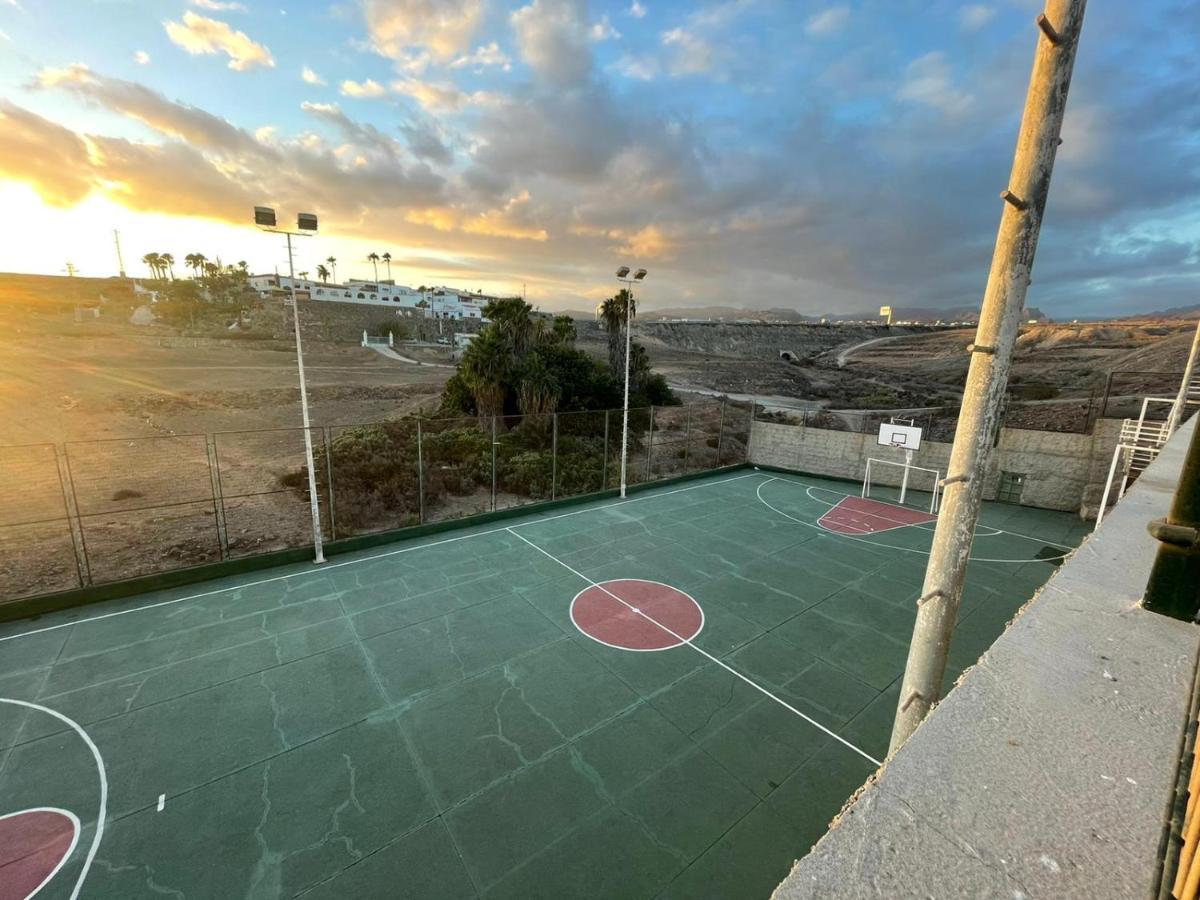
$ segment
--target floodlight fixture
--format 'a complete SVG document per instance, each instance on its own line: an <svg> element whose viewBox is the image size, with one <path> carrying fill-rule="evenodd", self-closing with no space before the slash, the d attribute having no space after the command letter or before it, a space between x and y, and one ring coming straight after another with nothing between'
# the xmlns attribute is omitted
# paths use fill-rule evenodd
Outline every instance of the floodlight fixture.
<svg viewBox="0 0 1200 900"><path fill-rule="evenodd" d="M640 281L644 279L648 273L646 269L640 268L635 272L633 277L635 281Z"/></svg>
<svg viewBox="0 0 1200 900"><path fill-rule="evenodd" d="M302 231L316 231L318 227L317 222L317 215L310 213L300 213L297 217L297 228Z"/></svg>
<svg viewBox="0 0 1200 900"><path fill-rule="evenodd" d="M276 227L276 215L273 208L262 206L254 206L254 216L255 224L262 227Z"/></svg>
<svg viewBox="0 0 1200 900"><path fill-rule="evenodd" d="M616 272L616 276L620 279L623 279L627 277L631 269L627 266L620 266Z"/></svg>

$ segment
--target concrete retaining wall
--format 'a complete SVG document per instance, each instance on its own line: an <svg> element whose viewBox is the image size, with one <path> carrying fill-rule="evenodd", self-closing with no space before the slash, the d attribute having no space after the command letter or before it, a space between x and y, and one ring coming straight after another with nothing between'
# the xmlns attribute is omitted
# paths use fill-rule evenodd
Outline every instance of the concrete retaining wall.
<svg viewBox="0 0 1200 900"><path fill-rule="evenodd" d="M1003 471L1025 474L1021 505L1076 512L1094 519L1121 424L1120 420L1099 420L1092 435L1002 428L999 443L986 462L984 498L990 500L996 497ZM808 426L754 421L750 440L749 459L754 464L797 470L813 474L860 480L864 477L868 457L903 462L904 452L879 446L875 435L813 428ZM952 444L925 440L913 459L913 465L937 470L946 477ZM880 484L899 485L903 470L894 466L872 467L872 479ZM918 475L909 483L918 488L927 487L929 476Z"/></svg>

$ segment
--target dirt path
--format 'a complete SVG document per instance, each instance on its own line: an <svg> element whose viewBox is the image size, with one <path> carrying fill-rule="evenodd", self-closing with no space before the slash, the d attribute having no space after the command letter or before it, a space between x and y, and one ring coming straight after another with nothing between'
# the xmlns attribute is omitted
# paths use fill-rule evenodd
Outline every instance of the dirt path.
<svg viewBox="0 0 1200 900"><path fill-rule="evenodd" d="M842 368L850 356L859 350L871 346L886 342L898 340L903 337L909 337L909 335L899 335L873 339L856 344L839 352L836 357L836 364L838 368Z"/></svg>

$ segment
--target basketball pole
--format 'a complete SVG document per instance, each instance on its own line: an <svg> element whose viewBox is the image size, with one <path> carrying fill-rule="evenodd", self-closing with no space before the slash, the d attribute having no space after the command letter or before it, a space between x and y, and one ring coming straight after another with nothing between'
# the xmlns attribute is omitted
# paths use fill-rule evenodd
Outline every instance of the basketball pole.
<svg viewBox="0 0 1200 900"><path fill-rule="evenodd" d="M956 622L970 553L985 488L984 468L998 424L1012 357L1028 287L1067 100L1075 56L1087 0L1048 0L1044 13L1037 17L1037 45L1008 188L1001 193L1004 203L967 378L938 517L900 693L889 753L897 752L940 699L950 641Z"/></svg>
<svg viewBox="0 0 1200 900"><path fill-rule="evenodd" d="M912 464L913 450L905 448L905 460L899 501L902 506L905 503L910 471Z"/></svg>

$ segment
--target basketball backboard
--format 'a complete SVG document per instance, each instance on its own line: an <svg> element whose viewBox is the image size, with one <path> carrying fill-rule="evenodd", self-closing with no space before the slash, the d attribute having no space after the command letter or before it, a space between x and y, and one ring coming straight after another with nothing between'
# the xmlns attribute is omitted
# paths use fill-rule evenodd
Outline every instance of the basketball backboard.
<svg viewBox="0 0 1200 900"><path fill-rule="evenodd" d="M880 423L878 441L879 445L914 451L920 449L922 430L918 427L893 423Z"/></svg>

